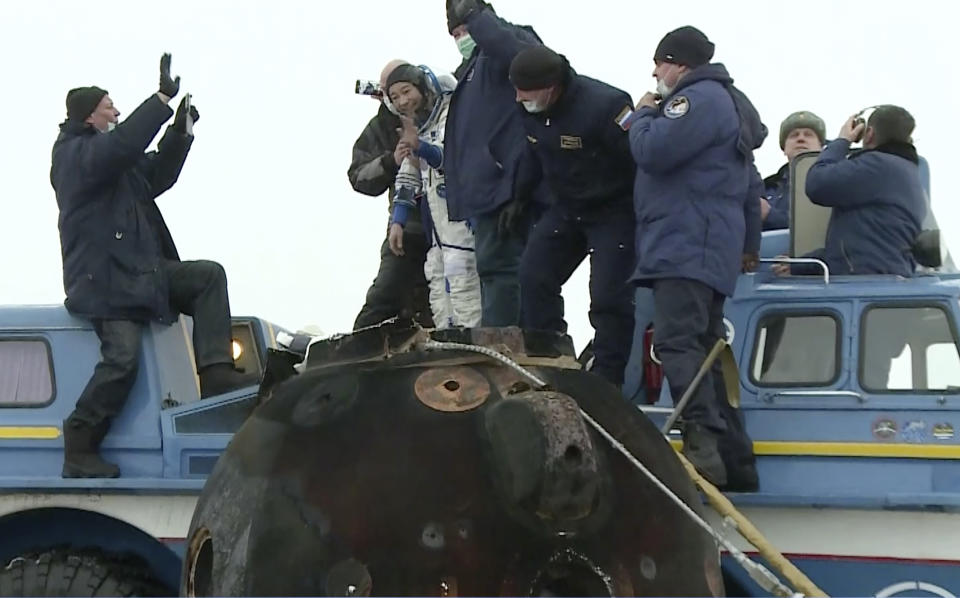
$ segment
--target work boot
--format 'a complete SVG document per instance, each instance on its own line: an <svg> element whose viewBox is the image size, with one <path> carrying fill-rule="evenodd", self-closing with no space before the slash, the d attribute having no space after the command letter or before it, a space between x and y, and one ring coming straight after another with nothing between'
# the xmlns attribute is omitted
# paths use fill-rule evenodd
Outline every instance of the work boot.
<svg viewBox="0 0 960 598"><path fill-rule="evenodd" d="M254 375L245 373L229 363L218 363L201 368L200 375L201 399L207 398L250 386L256 385L258 381Z"/></svg>
<svg viewBox="0 0 960 598"><path fill-rule="evenodd" d="M81 422L72 422L68 419L63 421L64 448L64 463L62 471L62 478L115 478L120 476L120 470L116 465L103 460L99 454L99 446L109 426L109 422L103 422L95 427Z"/></svg>
<svg viewBox="0 0 960 598"><path fill-rule="evenodd" d="M757 471L755 465L739 465L735 466L726 466L727 476L727 481L725 485L719 487L719 489L725 492L731 492L750 493L759 491L759 481Z"/></svg>
<svg viewBox="0 0 960 598"><path fill-rule="evenodd" d="M717 448L717 435L702 425L693 423L689 423L684 426L683 435L683 445L682 452L687 459L695 466L696 470L714 486L721 487L727 484L727 473L726 468Z"/></svg>

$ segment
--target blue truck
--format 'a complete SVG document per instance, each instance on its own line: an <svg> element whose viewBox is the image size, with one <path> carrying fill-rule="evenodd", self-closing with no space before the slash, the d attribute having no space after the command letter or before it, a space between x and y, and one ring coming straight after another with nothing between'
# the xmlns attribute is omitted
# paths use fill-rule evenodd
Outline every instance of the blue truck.
<svg viewBox="0 0 960 598"><path fill-rule="evenodd" d="M60 473L63 456L62 421L70 412L99 357L98 340L90 322L70 315L63 306L0 306L0 583L0 595L175 595L179 584L184 539L199 492L220 453L255 406L257 388L245 388L201 401L192 352L191 322L186 316L173 326L150 325L143 337L141 370L123 412L115 422L102 447L106 457L119 465L124 475L116 479L62 479ZM262 373L265 356L280 329L258 318L234 318L232 324L234 361L247 372Z"/></svg>

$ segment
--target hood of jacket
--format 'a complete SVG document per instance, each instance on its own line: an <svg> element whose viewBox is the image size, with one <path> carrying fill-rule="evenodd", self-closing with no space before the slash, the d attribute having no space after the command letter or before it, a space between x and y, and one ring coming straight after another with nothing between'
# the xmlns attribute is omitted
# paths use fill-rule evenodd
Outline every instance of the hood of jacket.
<svg viewBox="0 0 960 598"><path fill-rule="evenodd" d="M733 101L740 120L740 127L738 141L738 149L745 157L752 157L752 151L760 147L768 134L768 128L762 123L759 113L747 96L733 85L734 81L723 64L719 63L710 63L691 70L688 74L679 81L671 96L675 95L684 88L701 81L710 80L719 82L726 88Z"/></svg>

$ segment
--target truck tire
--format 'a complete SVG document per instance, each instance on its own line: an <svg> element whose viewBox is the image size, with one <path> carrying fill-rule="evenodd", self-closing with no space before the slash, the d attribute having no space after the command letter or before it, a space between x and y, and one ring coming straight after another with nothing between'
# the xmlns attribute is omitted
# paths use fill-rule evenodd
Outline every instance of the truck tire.
<svg viewBox="0 0 960 598"><path fill-rule="evenodd" d="M80 597L113 596L175 596L177 591L166 587L152 576L146 563L137 557L111 554L95 550L58 549L23 555L13 559L0 570L0 597L26 596L49 597L57 596Z"/></svg>

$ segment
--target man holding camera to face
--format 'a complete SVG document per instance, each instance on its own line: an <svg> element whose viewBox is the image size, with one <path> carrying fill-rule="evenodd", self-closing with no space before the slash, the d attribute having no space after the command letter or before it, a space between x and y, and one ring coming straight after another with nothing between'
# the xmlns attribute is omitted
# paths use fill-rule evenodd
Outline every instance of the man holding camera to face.
<svg viewBox="0 0 960 598"><path fill-rule="evenodd" d="M386 234L380 250L381 259L378 273L366 296L365 303L355 321L354 329L371 326L397 316L412 318L425 327L433 327L429 305L427 284L423 271L428 245L425 239L418 207L412 206L408 215L409 221L403 232L403 254L397 254L391 251ZM389 197L388 209L392 211L395 189L395 179L403 159L403 148L399 145L402 123L398 113L385 95L387 79L397 67L407 63L402 60L392 60L382 69L379 85L357 81L357 92L376 98L379 104L378 114L371 119L353 146L352 162L348 170L348 177L355 191L370 196L378 196L388 191Z"/></svg>
<svg viewBox="0 0 960 598"><path fill-rule="evenodd" d="M902 106L884 105L876 107L866 123L855 114L844 123L837 138L826 145L817 161L807 173L805 192L813 203L832 208L824 248L809 255L824 259L832 274L887 274L911 277L917 265L911 250L921 231L926 212L926 198L919 172L919 158L911 137L915 124L913 117ZM774 271L778 274L819 274L818 266L775 264ZM864 150L850 155L850 145L862 139Z"/></svg>

